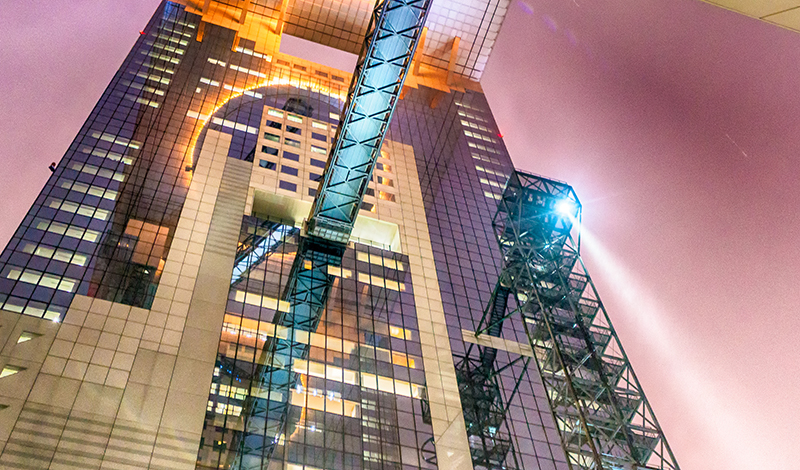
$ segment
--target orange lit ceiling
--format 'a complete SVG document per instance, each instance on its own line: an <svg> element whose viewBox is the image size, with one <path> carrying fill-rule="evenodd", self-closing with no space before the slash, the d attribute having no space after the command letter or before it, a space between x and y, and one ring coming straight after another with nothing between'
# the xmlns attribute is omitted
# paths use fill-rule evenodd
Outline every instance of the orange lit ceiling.
<svg viewBox="0 0 800 470"><path fill-rule="evenodd" d="M203 15L204 21L239 31L240 37L255 41L259 52L274 53L279 43L279 30L287 34L353 53L359 54L375 0L179 0L189 11ZM511 0L472 0L446 1L438 0L433 3L427 23L428 31L420 53L422 70L438 69L443 74L450 69L452 74L474 81L479 81ZM242 12L246 12L241 24Z"/></svg>

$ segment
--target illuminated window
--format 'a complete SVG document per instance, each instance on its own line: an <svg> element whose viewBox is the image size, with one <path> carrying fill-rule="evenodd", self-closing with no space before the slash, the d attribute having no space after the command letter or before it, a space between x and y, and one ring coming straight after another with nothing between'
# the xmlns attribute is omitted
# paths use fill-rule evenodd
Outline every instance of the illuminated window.
<svg viewBox="0 0 800 470"><path fill-rule="evenodd" d="M82 239L91 242L96 242L100 236L100 232L95 231L61 223L39 218L35 218L34 221L34 228L74 238Z"/></svg>
<svg viewBox="0 0 800 470"><path fill-rule="evenodd" d="M412 335L411 330L406 329L399 327L390 325L389 330L391 336L397 338L405 340L410 340Z"/></svg>
<svg viewBox="0 0 800 470"><path fill-rule="evenodd" d="M20 248L23 252L47 259L54 259L58 261L74 264L81 266L85 266L88 260L88 256L80 253L74 253L68 250L58 248L54 248L44 245L39 245L29 242L24 242Z"/></svg>
<svg viewBox="0 0 800 470"><path fill-rule="evenodd" d="M79 204L69 201L53 198L48 198L46 205L50 208L84 216L94 218L101 220L107 220L110 214L110 211L83 204Z"/></svg>
<svg viewBox="0 0 800 470"><path fill-rule="evenodd" d="M79 281L75 279L65 278L51 274L29 269L24 269L12 266L8 266L4 271L4 277L26 283L72 293L76 288Z"/></svg>
<svg viewBox="0 0 800 470"><path fill-rule="evenodd" d="M121 182L124 181L125 177L122 173L112 171L105 168L100 168L96 166L88 164L84 164L79 162L73 162L68 168L85 173L110 179Z"/></svg>

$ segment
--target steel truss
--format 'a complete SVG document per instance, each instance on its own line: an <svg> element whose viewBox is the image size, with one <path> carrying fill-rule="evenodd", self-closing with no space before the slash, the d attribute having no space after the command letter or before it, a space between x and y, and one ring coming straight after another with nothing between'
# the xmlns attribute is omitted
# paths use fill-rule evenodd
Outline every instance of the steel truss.
<svg viewBox="0 0 800 470"><path fill-rule="evenodd" d="M273 321L276 326L276 334L266 342L259 359L259 368L252 380L250 393L242 414L244 421L243 429L233 446L236 451L230 454L229 468L240 470L261 470L284 437L293 434L295 423L289 419L290 399L292 391L297 385L301 371L294 370L293 363L298 359L306 358L309 348L310 332L316 331L335 278L327 272L329 266L340 266L345 246L302 237L283 297L289 304L288 312L278 311Z"/></svg>
<svg viewBox="0 0 800 470"><path fill-rule="evenodd" d="M337 242L347 243L369 182L390 120L393 114L431 4L432 0L380 0L374 9L363 48L356 66L341 122L311 213L308 225L308 234Z"/></svg>
<svg viewBox="0 0 800 470"><path fill-rule="evenodd" d="M300 230L292 226L270 221L263 221L256 229L254 233L249 236L239 245L235 259L231 282L232 287L247 279L250 272L264 262L272 253L276 252L286 239L297 233Z"/></svg>
<svg viewBox="0 0 800 470"><path fill-rule="evenodd" d="M289 416L291 390L297 385L300 373L293 369L293 361L307 357L309 333L316 330L335 278L328 274L328 266L339 266L374 168L384 138L431 4L431 0L381 0L376 4L348 94L344 112L307 226L307 237L301 237L297 253L283 296L289 304L288 312L278 311L275 318L276 335L265 344L243 413L244 429L236 438L229 459L230 468L241 470L262 469L284 437L292 434L295 424ZM238 283L251 269L264 261L285 238L295 232L285 226L267 224L244 242L237 256L232 285Z"/></svg>
<svg viewBox="0 0 800 470"><path fill-rule="evenodd" d="M581 213L581 206L573 190L567 184L516 171L510 178L492 225L505 260L495 292L476 333L498 336L504 320L518 314L531 345L571 470L679 470L679 466L657 421L579 255L579 245L570 235ZM513 296L508 308L496 299L504 290ZM490 401L487 397L478 407L483 410ZM487 367L484 362L476 370ZM484 446L487 453L492 446Z"/></svg>

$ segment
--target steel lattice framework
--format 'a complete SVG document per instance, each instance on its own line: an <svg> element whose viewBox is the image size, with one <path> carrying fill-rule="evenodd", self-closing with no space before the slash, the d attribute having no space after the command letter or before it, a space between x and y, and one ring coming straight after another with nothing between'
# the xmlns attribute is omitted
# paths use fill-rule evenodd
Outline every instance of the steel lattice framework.
<svg viewBox="0 0 800 470"><path fill-rule="evenodd" d="M292 226L270 221L262 222L255 232L246 238L238 247L233 269L231 283L231 287L245 280L251 271L262 263L273 253L280 247L284 240L297 233L300 230Z"/></svg>
<svg viewBox="0 0 800 470"><path fill-rule="evenodd" d="M516 171L510 178L492 225L504 257L504 264L495 294L481 321L477 333L498 336L504 320L519 314L533 351L571 470L679 470L679 466L657 421L579 255L579 245L571 236L581 213L581 206L572 188L567 184ZM511 300L503 313L498 312L497 293L510 292Z"/></svg>
<svg viewBox="0 0 800 470"><path fill-rule="evenodd" d="M233 446L237 451L231 454L230 468L241 470L262 469L283 437L293 434L295 423L289 419L291 389L296 388L300 373L293 365L296 360L306 358L309 350L310 333L316 331L335 277L327 272L329 266L340 266L345 247L302 237L283 296L289 305L288 311L278 310L273 322L276 326L275 336L267 341L258 360L260 366L251 383L251 391L242 414L244 420L243 429Z"/></svg>
<svg viewBox="0 0 800 470"><path fill-rule="evenodd" d="M390 120L393 114L431 4L431 0L383 0L378 2L373 12L365 43L358 60L339 129L313 206L307 230L310 235L341 243L347 243L369 182Z"/></svg>
<svg viewBox="0 0 800 470"><path fill-rule="evenodd" d="M288 311L278 310L274 319L277 334L265 344L243 414L243 431L236 436L229 462L231 468L242 470L262 469L283 437L291 434L295 428L290 416L290 394L302 374L293 367L293 362L308 355L310 333L316 330L335 278L327 272L330 266L339 266L374 168L390 120L392 116L432 0L382 0L376 5L348 94L344 112L307 226L307 236L301 237L296 256L282 297L289 304ZM285 238L296 233L292 227L267 222L243 242L237 256L232 285L238 284L248 272L267 258Z"/></svg>

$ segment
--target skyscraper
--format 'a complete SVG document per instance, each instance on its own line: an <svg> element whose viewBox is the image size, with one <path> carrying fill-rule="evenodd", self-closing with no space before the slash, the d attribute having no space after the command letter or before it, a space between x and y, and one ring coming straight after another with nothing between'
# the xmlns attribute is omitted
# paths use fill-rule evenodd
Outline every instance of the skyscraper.
<svg viewBox="0 0 800 470"><path fill-rule="evenodd" d="M651 413L636 384L614 393L630 367L622 352L610 361L603 352L615 336L597 331L593 318L605 316L598 299L586 297L587 278L571 275L578 259L570 240L580 208L576 196L562 214L556 207L572 189L564 184L515 172L478 83L508 2L357 2L205 0L161 4L0 258L0 333L5 342L0 377L2 465L8 468L458 469L463 468L677 468L659 430L646 421ZM353 75L278 52L284 33L361 55ZM550 235L531 241L516 228L527 216ZM588 329L579 346L571 343L579 324ZM537 272L520 275L515 266L530 270L535 258ZM595 412L609 419L601 423L586 415Z"/></svg>

